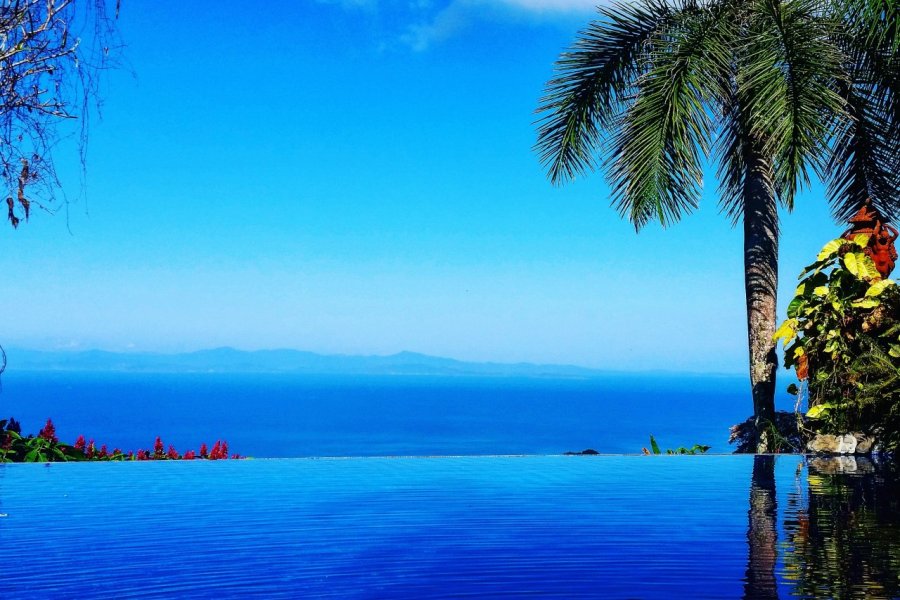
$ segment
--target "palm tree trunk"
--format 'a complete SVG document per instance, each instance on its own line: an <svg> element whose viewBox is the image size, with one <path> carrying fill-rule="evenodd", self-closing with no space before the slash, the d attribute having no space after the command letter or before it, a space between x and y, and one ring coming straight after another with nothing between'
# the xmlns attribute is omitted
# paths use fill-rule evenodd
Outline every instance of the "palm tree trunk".
<svg viewBox="0 0 900 600"><path fill-rule="evenodd" d="M771 436L768 432L769 425L774 422L774 400L777 360L773 338L776 326L777 283L778 271L778 216L776 199L771 185L769 164L755 143L749 140L745 147L744 209L743 213L745 280L751 382L755 424L757 431L757 452L768 452L773 450Z"/></svg>

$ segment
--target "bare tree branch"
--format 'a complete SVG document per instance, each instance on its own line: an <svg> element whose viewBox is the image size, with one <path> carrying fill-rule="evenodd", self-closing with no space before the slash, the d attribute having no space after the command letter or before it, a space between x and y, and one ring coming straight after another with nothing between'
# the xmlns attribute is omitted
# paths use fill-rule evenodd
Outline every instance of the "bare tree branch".
<svg viewBox="0 0 900 600"><path fill-rule="evenodd" d="M78 119L82 122L75 132L80 163L84 169L89 115L99 106L98 83L100 74L113 64L119 46L114 19L118 16L119 2L115 2L115 16L110 18L107 3L113 0L0 0L0 182L7 190L8 220L15 227L30 215L32 204L47 209L55 203L55 192L60 189L52 149L67 135L59 127L63 122Z"/></svg>

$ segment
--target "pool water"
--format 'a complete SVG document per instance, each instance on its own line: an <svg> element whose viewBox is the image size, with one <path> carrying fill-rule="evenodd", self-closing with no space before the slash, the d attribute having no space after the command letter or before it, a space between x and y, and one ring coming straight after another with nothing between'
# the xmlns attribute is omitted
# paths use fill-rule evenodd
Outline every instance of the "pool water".
<svg viewBox="0 0 900 600"><path fill-rule="evenodd" d="M524 596L566 598L803 598L826 597L892 598L900 595L900 497L893 470L862 460L825 461L801 457L691 456L489 457L316 459L0 465L0 584L3 598L249 597L288 598L484 598Z"/></svg>

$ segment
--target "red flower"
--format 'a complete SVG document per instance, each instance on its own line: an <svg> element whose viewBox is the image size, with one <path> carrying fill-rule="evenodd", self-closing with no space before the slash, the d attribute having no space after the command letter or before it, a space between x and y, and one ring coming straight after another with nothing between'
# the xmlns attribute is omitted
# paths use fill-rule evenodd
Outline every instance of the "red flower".
<svg viewBox="0 0 900 600"><path fill-rule="evenodd" d="M129 451L127 456L129 460L134 460L134 453L133 451Z"/></svg>
<svg viewBox="0 0 900 600"><path fill-rule="evenodd" d="M91 439L88 444L86 449L86 453L89 458L93 458L95 455L95 451L96 453L94 441L95 440Z"/></svg>
<svg viewBox="0 0 900 600"><path fill-rule="evenodd" d="M170 445L167 454L167 458L175 460L179 459L179 455L173 445Z"/></svg>
<svg viewBox="0 0 900 600"><path fill-rule="evenodd" d="M194 460L196 457L196 453L192 450L187 450L182 457L183 460Z"/></svg>
<svg viewBox="0 0 900 600"><path fill-rule="evenodd" d="M55 427L51 419L48 418L46 424L40 431L38 435L40 437L55 443L59 441L56 436Z"/></svg>
<svg viewBox="0 0 900 600"><path fill-rule="evenodd" d="M228 446L226 441L217 440L209 454L209 459L214 460L228 459Z"/></svg>
<svg viewBox="0 0 900 600"><path fill-rule="evenodd" d="M202 443L200 447L199 453L201 458L207 458L208 456L208 449L206 444Z"/></svg>
<svg viewBox="0 0 900 600"><path fill-rule="evenodd" d="M232 453L231 459L236 459L234 460L241 459L241 457L238 453L234 453L233 455Z"/></svg>
<svg viewBox="0 0 900 600"><path fill-rule="evenodd" d="M98 457L104 458L108 456L107 444L103 444L100 449Z"/></svg>
<svg viewBox="0 0 900 600"><path fill-rule="evenodd" d="M161 437L157 436L154 447L154 452L155 456L159 458L164 455L164 446Z"/></svg>
<svg viewBox="0 0 900 600"><path fill-rule="evenodd" d="M77 439L74 445L74 448L78 449L83 451L85 448L85 439L83 435L80 435Z"/></svg>

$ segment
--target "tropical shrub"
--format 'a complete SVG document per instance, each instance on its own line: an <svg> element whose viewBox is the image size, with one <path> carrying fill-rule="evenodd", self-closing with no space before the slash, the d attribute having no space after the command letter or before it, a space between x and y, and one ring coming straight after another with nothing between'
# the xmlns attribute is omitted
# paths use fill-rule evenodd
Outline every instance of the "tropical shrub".
<svg viewBox="0 0 900 600"><path fill-rule="evenodd" d="M97 446L93 439L88 440L82 435L78 437L74 444L61 443L57 438L54 423L49 419L37 435L22 436L20 424L14 419L0 420L0 462L59 462L82 461L167 460L192 460L197 459L220 460L229 458L227 441L217 440L210 450L204 442L197 452L189 450L181 454L170 444L167 450L159 435L155 441L153 450L142 449L125 452L117 448L110 451L105 444ZM236 459L242 458L237 454L232 454L230 458Z"/></svg>
<svg viewBox="0 0 900 600"><path fill-rule="evenodd" d="M774 336L783 340L785 348L784 366L796 368L802 386L791 385L787 390L798 396L798 410L804 395L808 398L807 426L818 433L845 433L851 431L875 432L883 448L895 448L900 440L900 290L893 280L882 278L874 263L863 251L869 240L867 235L858 235L854 240L838 239L828 242L811 265L802 272L796 294L788 307L786 319Z"/></svg>
<svg viewBox="0 0 900 600"><path fill-rule="evenodd" d="M22 436L21 427L17 421L12 418L8 420L0 420L0 462L52 462L76 460L86 460L84 452L70 445L60 443L55 435L55 429L50 419L37 436Z"/></svg>
<svg viewBox="0 0 900 600"><path fill-rule="evenodd" d="M712 446L696 444L689 448L683 446L673 449L666 449L665 454L669 455L673 455L677 454L682 455L686 455L705 454ZM654 436L650 434L650 441L651 451L644 447L641 454L648 455L652 454L657 455L663 454L663 453Z"/></svg>
<svg viewBox="0 0 900 600"><path fill-rule="evenodd" d="M785 453L802 452L805 445L804 433L799 426L796 413L780 410L775 412L773 420L765 422L762 426L769 440L769 453ZM759 426L753 416L743 422L730 427L729 443L736 445L736 453L756 453L759 433Z"/></svg>

